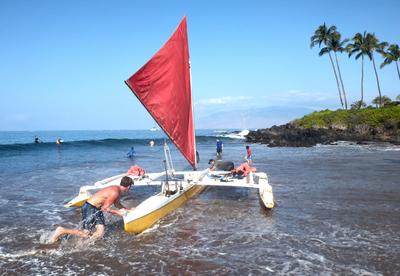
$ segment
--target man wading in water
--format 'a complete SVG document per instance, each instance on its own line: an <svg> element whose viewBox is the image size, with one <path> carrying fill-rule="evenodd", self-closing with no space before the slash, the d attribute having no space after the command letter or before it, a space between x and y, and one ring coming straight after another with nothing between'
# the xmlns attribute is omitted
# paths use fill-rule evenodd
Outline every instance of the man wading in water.
<svg viewBox="0 0 400 276"><path fill-rule="evenodd" d="M130 177L125 176L121 179L120 186L113 186L107 187L99 191L89 198L83 206L81 210L82 214L82 222L83 230L77 229L70 229L59 226L55 231L50 241L52 243L56 242L62 235L73 235L85 238L97 239L103 237L105 230L105 221L103 211L116 215L123 216L129 211L120 203L121 194L127 192L134 183ZM119 209L111 209L112 204ZM95 228L94 232L91 231Z"/></svg>

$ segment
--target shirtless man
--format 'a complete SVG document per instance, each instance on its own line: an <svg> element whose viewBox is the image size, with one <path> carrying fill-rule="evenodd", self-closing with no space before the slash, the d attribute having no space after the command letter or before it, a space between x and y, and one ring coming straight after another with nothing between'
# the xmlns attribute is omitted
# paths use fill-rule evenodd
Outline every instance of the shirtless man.
<svg viewBox="0 0 400 276"><path fill-rule="evenodd" d="M56 242L62 235L73 235L85 238L97 239L103 237L105 230L105 221L103 211L116 215L123 216L129 211L120 203L121 194L128 191L134 183L130 177L125 176L121 179L120 186L111 186L104 188L96 193L88 199L81 209L82 215L83 230L79 229L70 229L59 226L55 231L50 241L52 243ZM118 209L112 209L110 205L114 205ZM91 231L95 228L94 232Z"/></svg>

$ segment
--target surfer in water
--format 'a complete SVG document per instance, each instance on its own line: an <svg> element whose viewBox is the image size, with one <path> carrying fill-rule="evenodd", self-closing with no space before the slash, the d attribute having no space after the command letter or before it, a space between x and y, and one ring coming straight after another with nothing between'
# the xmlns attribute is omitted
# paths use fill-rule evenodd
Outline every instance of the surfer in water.
<svg viewBox="0 0 400 276"><path fill-rule="evenodd" d="M124 176L121 181L119 186L110 186L102 189L89 198L81 208L82 220L82 225L83 229L71 229L59 226L56 229L49 243L55 243L58 239L64 235L73 235L84 238L98 239L104 235L105 229L105 221L103 212L107 212L115 215L122 216L126 215L129 210L120 203L120 198L122 193L128 192L132 185L134 185L133 181L129 176ZM111 208L113 204L118 209Z"/></svg>
<svg viewBox="0 0 400 276"><path fill-rule="evenodd" d="M41 142L38 136L35 136L34 140L34 144L35 142L36 144Z"/></svg>

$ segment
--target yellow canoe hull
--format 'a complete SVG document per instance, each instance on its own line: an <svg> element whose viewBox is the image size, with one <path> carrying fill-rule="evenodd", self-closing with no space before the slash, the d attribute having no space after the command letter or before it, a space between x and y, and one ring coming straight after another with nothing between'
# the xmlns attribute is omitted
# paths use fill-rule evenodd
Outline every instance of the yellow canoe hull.
<svg viewBox="0 0 400 276"><path fill-rule="evenodd" d="M151 212L146 215L134 220L128 222L124 222L124 228L127 232L136 234L140 233L154 225L158 221L179 207L183 204L189 199L199 194L206 186L202 186L194 185L186 191L181 194L177 197L158 209ZM165 196L160 194L156 196Z"/></svg>
<svg viewBox="0 0 400 276"><path fill-rule="evenodd" d="M79 194L79 195L70 201L66 204L63 206L68 207L79 207L83 206L85 202L89 199L90 195L84 194Z"/></svg>

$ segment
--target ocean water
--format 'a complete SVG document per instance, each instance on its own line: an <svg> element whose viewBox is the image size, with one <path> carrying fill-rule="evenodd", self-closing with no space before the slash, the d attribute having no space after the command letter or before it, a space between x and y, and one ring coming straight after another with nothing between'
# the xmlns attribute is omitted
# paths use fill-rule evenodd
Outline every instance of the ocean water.
<svg viewBox="0 0 400 276"><path fill-rule="evenodd" d="M44 243L56 226L78 227L80 219L80 209L66 209L62 205L76 195L79 187L124 172L135 163L150 172L163 170L163 132L137 131L68 131L64 132L0 132L0 271L2 275L88 275L212 275L398 275L400 269L400 147L387 144L358 145L344 142L335 145L306 148L271 148L258 144L251 144L256 170L267 172L278 205L270 212L260 206L256 190L240 188L210 187L143 233L135 236L124 232L121 218L106 214L107 230L105 238L92 244L83 243L77 238L64 239L60 244L49 246ZM206 167L208 159L215 157L215 139L221 132L205 130L197 132L197 145L200 156L200 169ZM222 138L224 143L224 159L240 164L245 154L245 141L237 139ZM158 187L135 187L121 201L131 208L158 191ZM175 148L171 146L175 169L188 169L188 165ZM126 153L133 145L137 155L133 159L126 158ZM38 144L31 143L37 134L44 143ZM66 142L59 146L53 142L60 136ZM157 145L152 148L147 145L153 139Z"/></svg>

